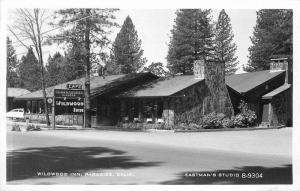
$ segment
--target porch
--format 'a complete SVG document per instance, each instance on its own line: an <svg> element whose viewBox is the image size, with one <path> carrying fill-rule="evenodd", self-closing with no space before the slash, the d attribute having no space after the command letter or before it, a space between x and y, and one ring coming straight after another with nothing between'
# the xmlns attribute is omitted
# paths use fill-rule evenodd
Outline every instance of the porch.
<svg viewBox="0 0 300 191"><path fill-rule="evenodd" d="M159 97L159 98L106 98L98 98L96 103L96 122L97 126L105 125L103 126L112 125L116 125L120 123L132 123L153 124L157 124L174 125L174 110L170 108L170 98Z"/></svg>

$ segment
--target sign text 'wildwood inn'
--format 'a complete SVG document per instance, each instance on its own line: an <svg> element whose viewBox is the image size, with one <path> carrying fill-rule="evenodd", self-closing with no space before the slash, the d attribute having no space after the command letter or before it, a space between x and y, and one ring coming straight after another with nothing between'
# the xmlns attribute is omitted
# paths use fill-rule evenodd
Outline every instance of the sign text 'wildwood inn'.
<svg viewBox="0 0 300 191"><path fill-rule="evenodd" d="M54 90L55 104L55 115L70 114L83 114L84 112L84 91L82 90L68 90L60 89L56 89Z"/></svg>

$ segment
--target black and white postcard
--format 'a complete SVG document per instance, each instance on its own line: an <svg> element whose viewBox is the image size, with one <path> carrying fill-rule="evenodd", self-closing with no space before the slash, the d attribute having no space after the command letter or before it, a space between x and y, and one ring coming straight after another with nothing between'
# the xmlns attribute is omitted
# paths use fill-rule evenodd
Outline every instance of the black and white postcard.
<svg viewBox="0 0 300 191"><path fill-rule="evenodd" d="M223 185L254 186L258 189L297 190L297 165L299 157L297 126L297 63L299 58L295 44L299 41L299 23L297 19L297 1L280 1L274 5L250 6L221 3L205 4L198 2L185 6L182 2L172 6L170 1L161 7L147 2L148 8L144 6L108 4L99 2L67 4L59 1L33 4L2 2L1 39L1 54L3 82L2 126L4 147L3 176L4 190L15 187L19 190L36 187L51 189L48 185L67 186L76 190L76 185L97 185L162 185L183 185L206 186Z"/></svg>

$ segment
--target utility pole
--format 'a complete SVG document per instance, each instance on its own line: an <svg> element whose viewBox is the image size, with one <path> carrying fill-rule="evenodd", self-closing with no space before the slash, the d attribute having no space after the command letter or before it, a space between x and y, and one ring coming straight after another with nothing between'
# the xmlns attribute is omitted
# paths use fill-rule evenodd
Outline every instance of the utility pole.
<svg viewBox="0 0 300 191"><path fill-rule="evenodd" d="M91 128L91 115L90 96L90 21L89 17L87 18L86 19L86 25L84 37L85 43L84 41L85 51L85 93L85 114L84 118L85 128ZM86 16L90 15L91 11L91 9L85 9L85 12Z"/></svg>

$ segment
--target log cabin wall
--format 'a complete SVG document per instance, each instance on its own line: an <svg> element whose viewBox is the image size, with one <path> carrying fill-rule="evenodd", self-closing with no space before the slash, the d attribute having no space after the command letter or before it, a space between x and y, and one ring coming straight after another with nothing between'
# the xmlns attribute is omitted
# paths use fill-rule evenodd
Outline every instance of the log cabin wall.
<svg viewBox="0 0 300 191"><path fill-rule="evenodd" d="M127 112L127 108L133 110L130 107L132 101L126 99L122 99L114 98L114 96L120 93L154 80L158 78L157 76L151 73L148 73L141 75L137 78L127 79L126 83L123 82L124 79L119 79L105 86L106 91L101 92L101 95L95 95L91 97L93 102L92 106L95 110L96 126L105 126L116 125L118 121L120 121L125 116L124 112L130 114L130 111ZM100 87L99 90L103 89L103 87ZM123 85L117 85L121 83Z"/></svg>
<svg viewBox="0 0 300 191"><path fill-rule="evenodd" d="M276 126L281 125L292 126L292 114L290 96L291 92L290 89L289 89L275 96L271 101L272 113L272 117L270 123L271 126Z"/></svg>
<svg viewBox="0 0 300 191"><path fill-rule="evenodd" d="M203 115L203 102L205 98L205 97L209 96L209 92L207 86L206 86L204 81L201 81L196 84L179 92L172 97L169 101L171 106L174 105L173 108L171 107L168 109L173 109L175 114L174 117L174 123L172 124L189 123L201 123L201 122ZM164 107L164 112L167 108ZM168 121L173 121L173 118Z"/></svg>
<svg viewBox="0 0 300 191"><path fill-rule="evenodd" d="M240 98L245 101L247 101L246 102L251 110L255 111L255 112L257 116L257 120L260 121L262 120L263 106L262 99L261 101L262 96L270 92L284 84L285 80L285 73L283 73L260 85L246 93Z"/></svg>
<svg viewBox="0 0 300 191"><path fill-rule="evenodd" d="M119 118L121 110L120 101L117 99L113 99L106 97L102 97L97 99L95 115L96 117L96 126L106 126L115 125L117 122Z"/></svg>
<svg viewBox="0 0 300 191"><path fill-rule="evenodd" d="M234 112L234 116L235 115L239 113L238 105L239 106L242 99L242 95L230 87L228 85L227 88L230 98L233 108Z"/></svg>

